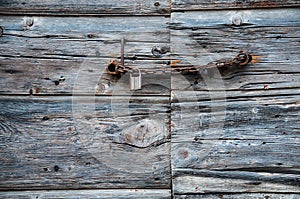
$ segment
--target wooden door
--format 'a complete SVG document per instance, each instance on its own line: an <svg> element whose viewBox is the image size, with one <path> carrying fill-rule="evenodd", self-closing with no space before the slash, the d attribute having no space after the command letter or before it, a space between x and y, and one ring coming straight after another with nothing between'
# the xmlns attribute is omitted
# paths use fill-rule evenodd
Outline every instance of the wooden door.
<svg viewBox="0 0 300 199"><path fill-rule="evenodd" d="M72 1L0 0L0 24L1 28L0 47L0 103L0 198L299 198L299 151L300 69L298 65L299 57L299 1L293 1L151 1L109 1L89 2L78 0ZM170 67L187 67L207 64L216 60L233 57L242 50L260 56L260 62L223 72L214 69L212 73L200 71L196 73L170 73ZM128 74L117 76L107 74L105 69L112 59L121 60L121 38L125 38L125 65L142 69L142 90L130 91Z"/></svg>

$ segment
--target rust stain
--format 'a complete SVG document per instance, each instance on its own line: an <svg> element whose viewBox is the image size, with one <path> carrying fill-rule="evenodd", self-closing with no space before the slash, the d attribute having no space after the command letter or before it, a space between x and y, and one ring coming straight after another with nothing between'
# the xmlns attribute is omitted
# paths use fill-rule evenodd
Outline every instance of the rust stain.
<svg viewBox="0 0 300 199"><path fill-rule="evenodd" d="M257 63L261 61L260 58L266 57L264 56L256 55L252 55L251 54L252 58L251 62L253 63Z"/></svg>
<svg viewBox="0 0 300 199"><path fill-rule="evenodd" d="M171 67L173 66L177 66L176 65L181 63L181 60L172 60L171 63Z"/></svg>
<svg viewBox="0 0 300 199"><path fill-rule="evenodd" d="M126 141L132 142L132 136L128 133L126 133L125 136Z"/></svg>
<svg viewBox="0 0 300 199"><path fill-rule="evenodd" d="M41 93L41 89L39 88L35 88L35 93L38 93L36 94Z"/></svg>

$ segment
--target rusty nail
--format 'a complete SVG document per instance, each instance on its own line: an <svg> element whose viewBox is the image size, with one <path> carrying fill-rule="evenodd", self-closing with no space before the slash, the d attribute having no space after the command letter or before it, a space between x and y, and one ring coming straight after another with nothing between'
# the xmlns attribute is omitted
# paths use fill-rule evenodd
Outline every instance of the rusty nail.
<svg viewBox="0 0 300 199"><path fill-rule="evenodd" d="M121 66L124 66L125 65L124 58L125 44L125 40L123 37L121 40Z"/></svg>

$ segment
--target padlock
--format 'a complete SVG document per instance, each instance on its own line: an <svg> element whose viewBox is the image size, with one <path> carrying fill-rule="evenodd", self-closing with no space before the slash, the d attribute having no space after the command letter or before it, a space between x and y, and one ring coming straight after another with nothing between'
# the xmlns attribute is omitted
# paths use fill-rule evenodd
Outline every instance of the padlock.
<svg viewBox="0 0 300 199"><path fill-rule="evenodd" d="M130 72L130 90L134 91L135 90L140 90L142 86L142 80L141 73L139 69L134 69L139 73L133 72L135 71Z"/></svg>

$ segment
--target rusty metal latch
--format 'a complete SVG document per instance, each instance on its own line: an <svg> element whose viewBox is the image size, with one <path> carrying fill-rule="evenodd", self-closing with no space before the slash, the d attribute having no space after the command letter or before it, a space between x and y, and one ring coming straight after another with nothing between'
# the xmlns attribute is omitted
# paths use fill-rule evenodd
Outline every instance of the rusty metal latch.
<svg viewBox="0 0 300 199"><path fill-rule="evenodd" d="M107 73L113 75L121 75L125 73L126 72L130 72L130 90L134 91L135 90L140 90L142 86L142 78L140 69L139 69L135 67L125 66L125 55L124 57L125 49L125 40L123 37L121 40L121 56L120 65L119 62L117 60L113 60L109 62L108 66L106 68Z"/></svg>
<svg viewBox="0 0 300 199"><path fill-rule="evenodd" d="M251 63L255 63L260 61L261 56L250 54L246 52L240 51L237 56L231 59L225 60L218 60L214 62L208 63L207 65L197 66L192 66L182 67L171 64L171 67L158 69L155 69L155 71L151 71L152 74L157 72L163 73L170 72L177 73L184 72L193 73L197 72L202 69L219 68L243 67ZM123 37L121 40L121 59L120 63L116 60L111 60L106 68L106 73L113 75L122 75L127 72L130 72L130 90L140 90L142 86L142 73L143 71L135 67L125 66L124 55L125 44L125 40ZM153 49L152 52L153 54Z"/></svg>

